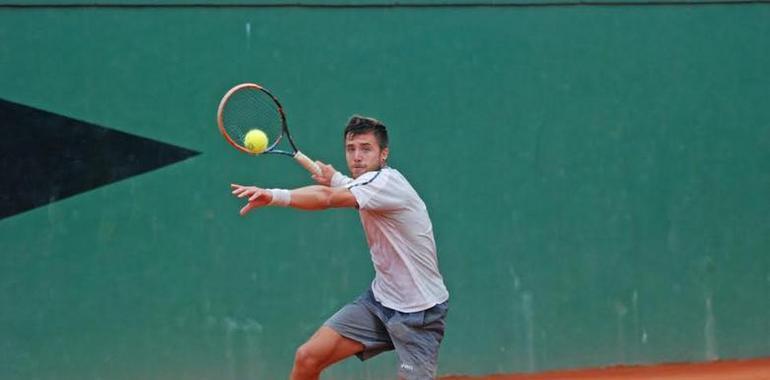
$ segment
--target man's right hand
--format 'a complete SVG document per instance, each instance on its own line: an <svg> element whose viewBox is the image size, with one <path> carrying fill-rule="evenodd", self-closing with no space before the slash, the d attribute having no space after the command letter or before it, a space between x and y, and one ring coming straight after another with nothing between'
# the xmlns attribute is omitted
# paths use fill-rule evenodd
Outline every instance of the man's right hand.
<svg viewBox="0 0 770 380"><path fill-rule="evenodd" d="M319 167L321 169L321 173L312 175L312 178L320 185L327 186L331 186L331 180L335 173L337 172L332 165L326 164L320 161L316 161L316 163Z"/></svg>

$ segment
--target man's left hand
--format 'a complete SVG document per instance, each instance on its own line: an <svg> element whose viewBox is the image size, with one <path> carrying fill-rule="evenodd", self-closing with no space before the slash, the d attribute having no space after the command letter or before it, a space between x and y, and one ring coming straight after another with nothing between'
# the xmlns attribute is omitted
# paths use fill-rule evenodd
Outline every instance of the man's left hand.
<svg viewBox="0 0 770 380"><path fill-rule="evenodd" d="M244 215L253 209L266 206L272 201L272 193L271 191L253 186L244 186L236 184L231 184L231 188L233 189L232 194L240 198L248 197L248 202L240 211L240 215Z"/></svg>

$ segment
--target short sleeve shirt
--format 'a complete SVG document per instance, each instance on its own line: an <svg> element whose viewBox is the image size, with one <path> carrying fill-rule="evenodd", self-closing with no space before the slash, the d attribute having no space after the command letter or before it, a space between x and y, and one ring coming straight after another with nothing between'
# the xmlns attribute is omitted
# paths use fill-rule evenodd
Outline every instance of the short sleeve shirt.
<svg viewBox="0 0 770 380"><path fill-rule="evenodd" d="M354 180L340 175L335 175L332 186L343 186L348 188L357 200L360 216L365 232L375 272L372 288L375 298L385 306L403 312L414 312L427 309L448 299L448 293L439 270L432 224L427 211L426 205L403 175L398 171L388 166L378 171L368 172Z"/></svg>

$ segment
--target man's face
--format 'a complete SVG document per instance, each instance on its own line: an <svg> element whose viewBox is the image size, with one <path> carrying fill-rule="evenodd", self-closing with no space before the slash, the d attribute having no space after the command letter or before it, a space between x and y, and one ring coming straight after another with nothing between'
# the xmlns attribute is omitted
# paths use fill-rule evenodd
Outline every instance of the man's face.
<svg viewBox="0 0 770 380"><path fill-rule="evenodd" d="M379 170L383 166L388 155L388 148L381 149L373 132L355 135L348 135L345 140L345 148L347 165L353 178L356 178L369 171Z"/></svg>

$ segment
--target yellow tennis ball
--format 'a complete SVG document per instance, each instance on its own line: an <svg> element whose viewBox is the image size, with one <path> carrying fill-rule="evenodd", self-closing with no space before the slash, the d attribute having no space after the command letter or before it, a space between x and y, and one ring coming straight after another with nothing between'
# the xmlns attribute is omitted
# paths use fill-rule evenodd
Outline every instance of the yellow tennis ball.
<svg viewBox="0 0 770 380"><path fill-rule="evenodd" d="M253 153L258 154L263 152L267 148L268 144L268 137L262 130L258 129L252 129L245 135L244 140L244 145L247 149Z"/></svg>

